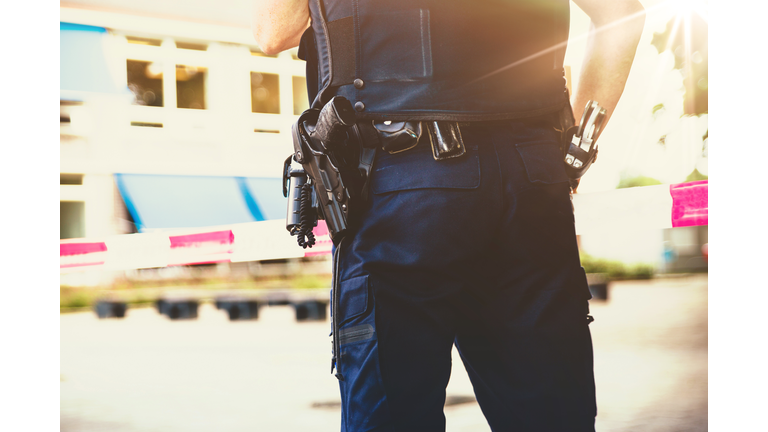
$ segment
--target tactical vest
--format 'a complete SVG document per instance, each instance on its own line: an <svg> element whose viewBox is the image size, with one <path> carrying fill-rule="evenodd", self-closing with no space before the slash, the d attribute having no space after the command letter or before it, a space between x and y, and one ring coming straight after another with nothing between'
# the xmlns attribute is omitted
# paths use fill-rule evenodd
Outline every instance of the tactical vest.
<svg viewBox="0 0 768 432"><path fill-rule="evenodd" d="M463 121L511 119L530 117L557 111L568 103L563 70L563 62L569 31L569 0L308 0L312 24L302 38L298 56L307 61L308 90L312 107L320 107L335 95L342 95L352 102L359 119L392 120L440 120Z"/></svg>

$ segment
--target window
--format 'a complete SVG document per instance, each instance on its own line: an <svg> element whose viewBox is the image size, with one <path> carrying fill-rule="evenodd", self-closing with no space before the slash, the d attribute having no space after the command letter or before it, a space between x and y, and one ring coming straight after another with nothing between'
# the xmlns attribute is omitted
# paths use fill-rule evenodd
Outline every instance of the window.
<svg viewBox="0 0 768 432"><path fill-rule="evenodd" d="M75 238L80 238L85 237L84 220L84 202L78 201L60 201L60 239Z"/></svg>
<svg viewBox="0 0 768 432"><path fill-rule="evenodd" d="M293 111L294 115L300 115L309 108L306 78L302 77L292 76L293 96Z"/></svg>
<svg viewBox="0 0 768 432"><path fill-rule="evenodd" d="M177 108L200 109L206 109L205 100L205 78L207 71L205 68L181 65L176 65Z"/></svg>
<svg viewBox="0 0 768 432"><path fill-rule="evenodd" d="M127 79L129 89L133 92L134 96L133 104L159 107L163 107L163 82L162 65L156 62L151 62L132 60L127 60Z"/></svg>
<svg viewBox="0 0 768 432"><path fill-rule="evenodd" d="M280 114L280 109L279 84L279 79L278 75L265 73L251 72L251 89L252 113L261 113Z"/></svg>
<svg viewBox="0 0 768 432"><path fill-rule="evenodd" d="M71 112L72 108L83 104L81 102L65 100L60 100L60 123L62 134L69 132L71 124Z"/></svg>
<svg viewBox="0 0 768 432"><path fill-rule="evenodd" d="M83 185L83 174L70 174L60 173L60 185Z"/></svg>
<svg viewBox="0 0 768 432"><path fill-rule="evenodd" d="M129 36L125 38L129 43L141 45L156 46L161 46L162 41L158 39L145 38Z"/></svg>
<svg viewBox="0 0 768 432"><path fill-rule="evenodd" d="M206 51L207 49L207 45L205 44L194 43L179 41L175 41L176 47L180 49L197 50L202 51Z"/></svg>

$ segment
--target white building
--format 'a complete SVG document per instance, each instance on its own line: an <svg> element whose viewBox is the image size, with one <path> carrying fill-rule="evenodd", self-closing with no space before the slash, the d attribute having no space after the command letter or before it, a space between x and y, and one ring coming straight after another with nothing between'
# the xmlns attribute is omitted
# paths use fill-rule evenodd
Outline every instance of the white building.
<svg viewBox="0 0 768 432"><path fill-rule="evenodd" d="M280 188L281 164L292 151L290 128L297 115L307 108L304 62L297 59L295 50L268 57L259 50L249 28L250 2L235 0L213 2L173 0L160 2L113 0L61 2L61 187L61 238L92 237L178 227L204 226L284 217L285 208Z"/></svg>

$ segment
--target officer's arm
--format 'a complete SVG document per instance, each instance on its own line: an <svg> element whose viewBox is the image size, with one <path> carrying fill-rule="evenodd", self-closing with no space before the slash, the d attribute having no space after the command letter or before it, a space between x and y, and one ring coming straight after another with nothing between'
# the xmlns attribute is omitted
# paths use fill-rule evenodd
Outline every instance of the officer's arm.
<svg viewBox="0 0 768 432"><path fill-rule="evenodd" d="M302 35L309 25L309 17L308 0L253 0L252 19L251 25L254 36L262 51L267 54L276 54L287 49L298 46Z"/></svg>
<svg viewBox="0 0 768 432"><path fill-rule="evenodd" d="M637 0L572 0L592 19L587 49L576 92L573 96L572 102L575 119L579 121L588 100L594 100L607 110L606 122L613 112L623 91L643 28L645 19L645 10Z"/></svg>

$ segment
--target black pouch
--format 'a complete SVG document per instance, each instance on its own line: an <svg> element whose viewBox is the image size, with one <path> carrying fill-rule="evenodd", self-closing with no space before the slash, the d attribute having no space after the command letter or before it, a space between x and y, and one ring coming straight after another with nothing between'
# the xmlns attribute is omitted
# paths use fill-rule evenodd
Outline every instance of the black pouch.
<svg viewBox="0 0 768 432"><path fill-rule="evenodd" d="M388 120L383 122L374 122L373 126L377 130L382 149L391 154L399 153L413 148L417 145L422 133L422 123L418 121L392 122Z"/></svg>
<svg viewBox="0 0 768 432"><path fill-rule="evenodd" d="M466 148L463 142L458 122L436 121L432 121L428 123L429 136L434 159L438 161L454 158L462 156L466 153Z"/></svg>

